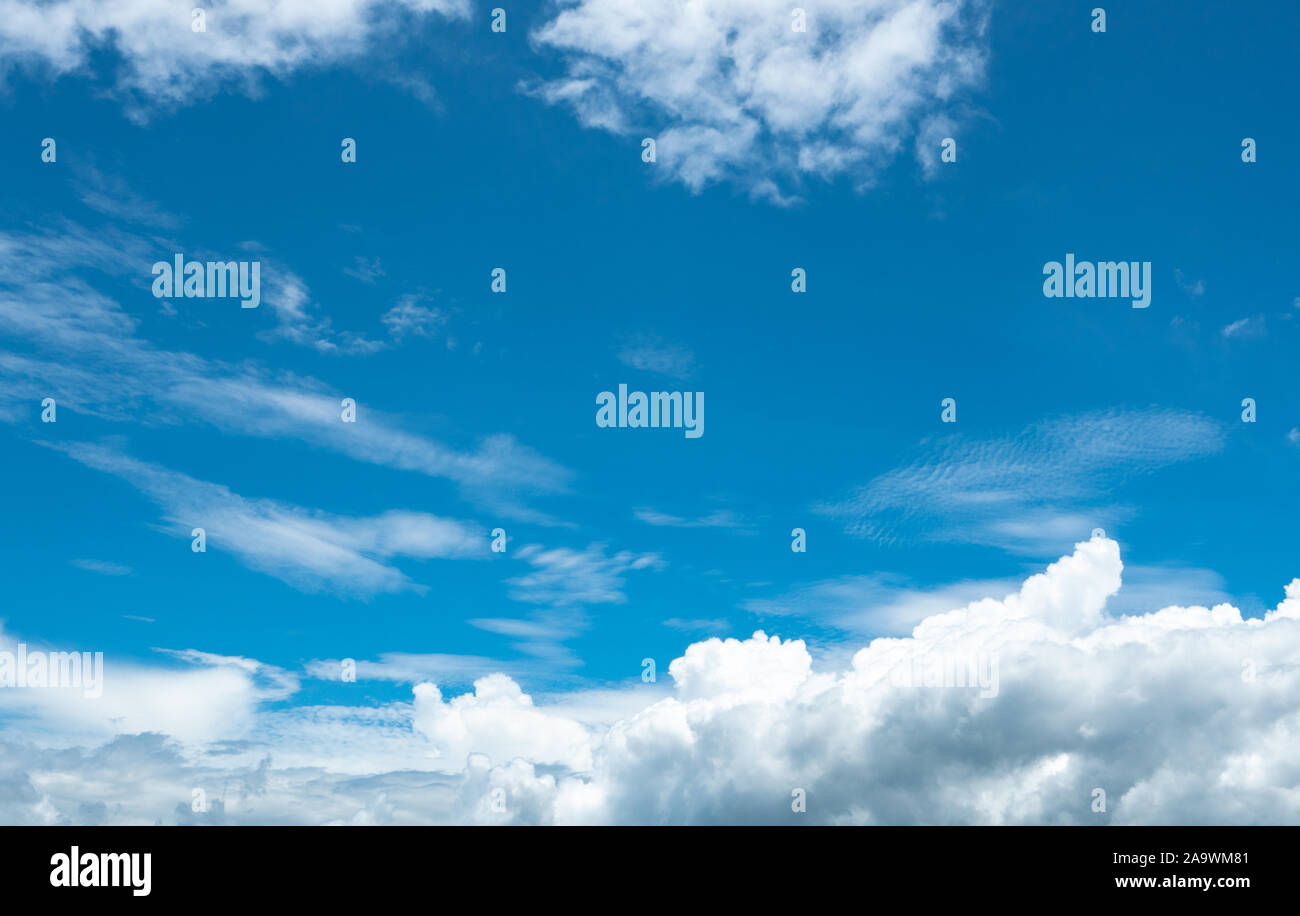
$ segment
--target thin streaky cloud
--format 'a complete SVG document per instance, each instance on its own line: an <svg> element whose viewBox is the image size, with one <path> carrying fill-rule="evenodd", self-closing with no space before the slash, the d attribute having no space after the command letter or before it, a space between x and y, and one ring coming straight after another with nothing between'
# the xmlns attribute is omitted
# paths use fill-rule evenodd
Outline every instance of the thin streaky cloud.
<svg viewBox="0 0 1300 916"><path fill-rule="evenodd" d="M311 377L266 371L251 363L227 364L186 352L159 349L137 335L138 320L125 312L117 301L65 270L66 263L83 264L115 278L125 272L124 264L137 264L144 278L159 250L176 250L145 237L108 228L94 233L69 223L58 233L0 233L0 334L18 342L15 350L0 349L0 374L4 395L0 419L16 420L20 404L50 396L74 410L114 420L180 423L197 419L226 432L276 439L291 438L333 449L358 461L449 479L461 485L466 496L508 517L555 525L550 515L525 504L533 495L565 491L572 473L505 434L483 436L475 450L458 450L401 429L398 421L367 404L361 406L362 422L345 425L339 421L340 394Z"/></svg>
<svg viewBox="0 0 1300 916"><path fill-rule="evenodd" d="M369 518L351 518L313 511L267 499L247 499L218 484L204 482L95 444L47 444L83 465L124 478L160 507L169 532L189 540L195 527L204 529L207 550L234 554L245 566L275 577L300 590L334 592L346 596L366 598L382 593L425 589L388 562L399 557L418 559L461 559L487 556L487 543L477 528L459 521L408 511L393 511Z"/></svg>
<svg viewBox="0 0 1300 916"><path fill-rule="evenodd" d="M634 510L634 518L651 526L681 528L717 528L743 530L749 530L749 525L732 510L717 510L706 515L694 518L686 518L665 513L646 507Z"/></svg>
<svg viewBox="0 0 1300 916"><path fill-rule="evenodd" d="M70 560L72 565L84 570L110 576L125 576L132 573L132 569L126 565L109 561L81 558Z"/></svg>

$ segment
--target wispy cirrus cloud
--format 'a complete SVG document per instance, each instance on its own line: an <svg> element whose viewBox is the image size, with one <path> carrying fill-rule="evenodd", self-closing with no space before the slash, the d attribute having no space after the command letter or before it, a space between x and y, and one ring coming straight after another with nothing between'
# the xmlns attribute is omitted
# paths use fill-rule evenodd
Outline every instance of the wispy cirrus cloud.
<svg viewBox="0 0 1300 916"><path fill-rule="evenodd" d="M526 545L514 553L514 559L527 563L532 570L506 580L509 599L536 607L523 617L483 617L468 621L473 627L509 638L515 650L545 662L554 669L578 667L582 660L565 644L589 628L591 622L586 609L589 605L627 603L626 578L628 573L647 569L660 570L667 564L658 554L627 551L608 553L604 544L594 543L582 550L565 547L548 548L534 544Z"/></svg>
<svg viewBox="0 0 1300 916"><path fill-rule="evenodd" d="M368 285L372 285L387 274L379 258L367 258L363 256L355 256L352 266L342 268L343 273Z"/></svg>
<svg viewBox="0 0 1300 916"><path fill-rule="evenodd" d="M647 371L683 380L692 377L696 368L695 353L683 346L667 342L654 335L639 335L630 339L618 353L619 360L628 367L641 371Z"/></svg>
<svg viewBox="0 0 1300 916"><path fill-rule="evenodd" d="M118 176L105 173L94 165L73 166L77 176L73 183L75 191L86 206L115 219L148 226L154 229L173 230L179 227L182 220L137 193Z"/></svg>
<svg viewBox="0 0 1300 916"><path fill-rule="evenodd" d="M848 533L885 542L915 537L919 527L929 539L990 544L1025 553L1043 553L1092 530L1126 517L1131 511L1108 496L1128 478L1219 452L1224 436L1218 423L1198 413L1156 408L1141 410L1108 410L1053 419L1035 425L1014 436L978 441L954 434L925 444L913 462L885 473L841 499L820 504L817 511L843 522Z"/></svg>
<svg viewBox="0 0 1300 916"><path fill-rule="evenodd" d="M176 251L174 242L106 226L92 232L71 222L50 231L0 233L0 419L15 422L26 406L52 395L61 407L119 421L134 420L155 423L201 421L226 432L277 439L291 438L332 449L359 461L453 480L470 498L505 516L548 524L555 520L525 504L530 496L566 490L572 473L506 434L488 434L472 449L458 449L402 429L398 419L363 404L357 424L342 424L339 419L340 394L312 377L266 371L250 361L232 365L188 352L159 348L139 336L140 320L127 313L113 296L100 290L103 283L126 281L146 285L159 251ZM269 273L271 300L285 303L273 333L309 343L329 331L307 306L305 285L288 270Z"/></svg>
<svg viewBox="0 0 1300 916"><path fill-rule="evenodd" d="M514 556L533 567L532 571L507 580L512 600L535 604L560 607L605 603L624 603L627 599L623 589L627 572L648 569L662 569L666 563L658 554L623 551L608 555L603 544L592 544L580 551L565 547L547 548L534 544L521 547Z"/></svg>
<svg viewBox="0 0 1300 916"><path fill-rule="evenodd" d="M675 617L662 621L663 625L675 630L688 633L697 633L718 634L727 631L730 627L730 623L725 618L705 618L687 619Z"/></svg>
<svg viewBox="0 0 1300 916"><path fill-rule="evenodd" d="M448 683L468 682L483 675L500 672L516 676L531 670L527 664L519 662L509 662L482 656L439 653L386 652L373 659L351 659L350 671L358 681L372 680L411 685L425 681ZM309 677L326 681L343 681L345 668L343 659L313 659L304 668Z"/></svg>
<svg viewBox="0 0 1300 916"><path fill-rule="evenodd" d="M392 337L397 341L409 337L432 337L445 326L448 320L448 314L440 309L423 305L420 296L413 294L401 296L396 304L382 316L382 320Z"/></svg>
<svg viewBox="0 0 1300 916"><path fill-rule="evenodd" d="M634 509L634 517L641 522L658 527L689 528L719 528L736 530L752 533L747 522L732 510L717 510L702 516L691 518L672 515L647 507Z"/></svg>
<svg viewBox="0 0 1300 916"><path fill-rule="evenodd" d="M129 575L132 571L130 567L123 564L99 560L83 558L78 558L70 561L71 565L84 570L110 576L122 576Z"/></svg>
<svg viewBox="0 0 1300 916"><path fill-rule="evenodd" d="M742 608L762 618L792 617L824 624L846 632L876 636L898 636L907 634L926 617L960 607L983 596L1008 594L1017 588L1018 580L1013 578L968 581L929 588L917 586L901 576L881 574L843 576L818 581L792 589L777 597L748 599L742 603Z"/></svg>
<svg viewBox="0 0 1300 916"><path fill-rule="evenodd" d="M169 528L179 537L189 538L194 528L204 528L208 548L232 554L250 568L275 577L303 591L330 591L361 598L388 592L425 590L390 562L399 557L418 559L487 557L487 544L483 532L463 522L410 511L391 511L375 517L345 517L309 510L268 499L248 499L216 484L205 482L99 445L74 443L48 445L87 466L125 479L158 505Z"/></svg>
<svg viewBox="0 0 1300 916"><path fill-rule="evenodd" d="M475 628L509 638L514 650L543 662L551 672L567 668L576 668L583 662L566 643L579 635L589 627L589 617L580 607L566 605L559 608L532 612L525 618L496 617L471 619L466 622Z"/></svg>
<svg viewBox="0 0 1300 916"><path fill-rule="evenodd" d="M1267 324L1265 316L1261 314L1236 320L1223 327L1220 334L1226 339L1246 339L1263 337L1267 332Z"/></svg>

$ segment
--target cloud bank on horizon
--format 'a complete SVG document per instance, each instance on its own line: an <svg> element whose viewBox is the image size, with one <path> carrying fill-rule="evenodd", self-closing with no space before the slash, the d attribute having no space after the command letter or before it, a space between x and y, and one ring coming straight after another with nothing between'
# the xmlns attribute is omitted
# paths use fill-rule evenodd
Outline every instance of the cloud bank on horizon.
<svg viewBox="0 0 1300 916"><path fill-rule="evenodd" d="M1002 598L988 597L924 619L907 638L879 637L855 652L847 669L820 670L803 641L766 634L695 642L669 666L672 692L635 688L538 704L504 673L479 678L470 693L447 697L430 681L414 685L412 701L384 706L268 708L300 687L298 676L253 661L185 653L193 668L141 667L108 681L103 702L116 715L116 737L54 694L5 692L0 699L27 718L21 739L6 737L3 820L13 823L187 823L194 815L175 800L203 788L219 823L793 823L792 799L803 793L808 821L829 824L1013 824L1288 823L1300 818L1293 747L1300 734L1300 578L1287 585L1285 599L1260 619L1243 618L1236 606L1168 607L1137 615L1109 616L1105 604L1120 590L1123 566L1116 542L1097 536Z"/></svg>

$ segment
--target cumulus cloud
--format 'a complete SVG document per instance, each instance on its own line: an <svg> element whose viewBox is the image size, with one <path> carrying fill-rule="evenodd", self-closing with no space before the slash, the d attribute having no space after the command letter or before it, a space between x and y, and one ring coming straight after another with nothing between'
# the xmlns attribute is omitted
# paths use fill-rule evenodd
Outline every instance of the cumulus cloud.
<svg viewBox="0 0 1300 916"><path fill-rule="evenodd" d="M250 713L296 687L293 680L251 660L182 653L189 661L241 678L239 729L210 730L202 739L120 734L107 744L38 753L20 737L9 737L0 760L0 815L6 822L509 823L942 823L1019 824L1300 823L1300 766L1293 752L1300 733L1300 578L1288 584L1284 601L1261 617L1245 617L1233 605L1163 607L1138 614L1117 614L1110 606L1125 574L1116 542L1096 536L999 599L983 598L926 617L907 636L874 638L841 666L823 667L804 641L766 634L697 642L670 664L671 692L627 688L537 702L505 674L483 675L470 692L448 698L433 682L417 684L412 702L372 707L304 707ZM196 816L189 807L191 786L220 786L220 806ZM807 811L791 810L797 789L806 795ZM1105 791L1106 811L1093 810L1096 789ZM178 701L213 704L205 695Z"/></svg>
<svg viewBox="0 0 1300 916"><path fill-rule="evenodd" d="M1297 822L1300 804L1292 789L1300 770L1285 747L1300 734L1300 673L1291 661L1300 637L1300 579L1290 583L1285 601L1263 619L1243 619L1234 606L1170 608L1140 616L1107 617L1106 602L1120 589L1122 566L1115 542L1096 537L1002 600L984 599L926 619L906 638L878 638L855 654L847 671L817 672L804 642L757 634L749 640L712 640L692 647L670 667L678 692L602 735L592 775L559 782L550 812L555 820L629 822L1012 823ZM973 687L926 681L930 670L959 670L969 661L996 659L996 695L986 696ZM802 787L808 795L807 814L791 812L791 792ZM1109 802L1104 815L1090 808L1093 788L1105 789Z"/></svg>
<svg viewBox="0 0 1300 916"><path fill-rule="evenodd" d="M550 103L570 107L584 125L640 138L643 132L657 139L657 164L694 191L718 181L735 180L759 196L782 202L781 182L847 174L863 186L921 130L920 122L943 115L960 91L977 83L983 69L985 5L977 0L833 0L806 7L806 31L795 31L791 5L773 0L715 0L636 4L613 0L564 0L558 14L534 33L535 42L563 55L564 74L528 87Z"/></svg>
<svg viewBox="0 0 1300 916"><path fill-rule="evenodd" d="M534 764L561 764L572 770L585 771L591 767L591 743L588 731L576 721L539 710L514 680L504 675L495 674L475 680L473 692L444 701L441 692L431 683L418 684L414 690L414 727L435 745L434 755L453 761L457 770L472 752L507 763L518 756Z"/></svg>

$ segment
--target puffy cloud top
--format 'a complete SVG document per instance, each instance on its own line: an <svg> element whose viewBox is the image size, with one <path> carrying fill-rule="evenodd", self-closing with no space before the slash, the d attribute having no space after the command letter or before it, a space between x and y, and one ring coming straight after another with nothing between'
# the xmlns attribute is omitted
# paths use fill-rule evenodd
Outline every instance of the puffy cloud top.
<svg viewBox="0 0 1300 916"><path fill-rule="evenodd" d="M627 689L539 704L503 673L478 679L472 692L447 699L434 683L418 684L410 707L257 711L296 688L296 681L250 660L181 653L245 685L238 693L184 694L192 720L238 722L239 727L172 733L179 745L119 738L97 750L45 755L11 744L0 777L8 786L0 811L7 821L48 822L72 818L121 789L102 820L192 819L188 807L169 815L175 787L236 784L252 787L223 803L221 818L254 822L377 823L1111 823L1300 823L1300 763L1294 753L1300 729L1300 578L1287 585L1285 600L1263 618L1245 618L1235 606L1164 607L1142 615L1108 615L1105 605L1121 586L1123 568L1117 543L1099 535L1001 598L985 598L925 619L906 638L878 637L857 652L848 668L820 670L804 641L766 634L698 642L670 664L671 694ZM171 720L138 707L140 679L108 677L103 701L114 714L170 732ZM22 714L69 727L69 701L50 693L3 691ZM150 696L193 685L194 672L156 673ZM130 772L150 772L155 790L144 794L115 762L130 758ZM202 742L237 736L256 751L206 750ZM111 775L85 781L90 769Z"/></svg>

